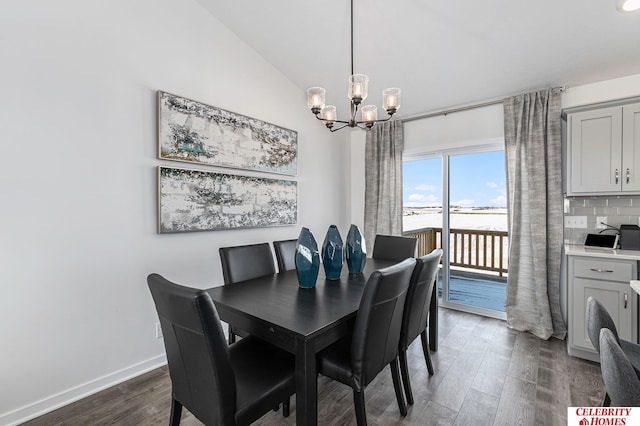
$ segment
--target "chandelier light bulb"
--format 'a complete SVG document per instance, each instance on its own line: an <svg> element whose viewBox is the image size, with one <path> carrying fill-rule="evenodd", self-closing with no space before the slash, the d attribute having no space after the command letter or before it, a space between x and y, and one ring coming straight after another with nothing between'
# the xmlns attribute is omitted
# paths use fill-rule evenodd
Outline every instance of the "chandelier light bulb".
<svg viewBox="0 0 640 426"><path fill-rule="evenodd" d="M325 94L326 92L324 88L318 87L312 87L307 89L307 98L308 106L314 114L318 114L321 111L325 104Z"/></svg>
<svg viewBox="0 0 640 426"><path fill-rule="evenodd" d="M383 90L383 107L387 113L391 115L395 113L399 109L400 105L401 91L399 88L388 88Z"/></svg>
<svg viewBox="0 0 640 426"><path fill-rule="evenodd" d="M369 79L367 75L361 74L354 74L349 77L349 91L348 96L354 103L358 104L363 101L367 97L368 91L368 87Z"/></svg>

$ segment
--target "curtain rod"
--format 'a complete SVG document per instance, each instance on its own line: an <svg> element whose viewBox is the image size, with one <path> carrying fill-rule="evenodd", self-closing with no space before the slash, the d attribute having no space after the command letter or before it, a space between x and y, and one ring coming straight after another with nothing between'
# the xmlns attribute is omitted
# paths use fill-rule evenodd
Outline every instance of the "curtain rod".
<svg viewBox="0 0 640 426"><path fill-rule="evenodd" d="M401 121L405 123L407 122L429 118L443 115L445 116L451 113L455 113L473 109L475 109L493 105L502 104L505 98L509 97L509 96L499 99L484 102L471 105L454 108L428 113L422 114L401 119ZM558 89L562 92L566 91L566 86L553 87L553 89Z"/></svg>

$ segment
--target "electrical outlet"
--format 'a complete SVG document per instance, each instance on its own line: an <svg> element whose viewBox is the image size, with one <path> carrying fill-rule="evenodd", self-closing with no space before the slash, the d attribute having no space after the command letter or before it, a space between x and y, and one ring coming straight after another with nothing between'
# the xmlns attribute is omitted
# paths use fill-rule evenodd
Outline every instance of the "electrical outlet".
<svg viewBox="0 0 640 426"><path fill-rule="evenodd" d="M608 222L608 218L606 217L597 217L596 220L596 229L607 229L607 225L606 227L603 223L607 223Z"/></svg>
<svg viewBox="0 0 640 426"><path fill-rule="evenodd" d="M156 324L156 338L158 339L162 339L163 337L161 325L158 321Z"/></svg>

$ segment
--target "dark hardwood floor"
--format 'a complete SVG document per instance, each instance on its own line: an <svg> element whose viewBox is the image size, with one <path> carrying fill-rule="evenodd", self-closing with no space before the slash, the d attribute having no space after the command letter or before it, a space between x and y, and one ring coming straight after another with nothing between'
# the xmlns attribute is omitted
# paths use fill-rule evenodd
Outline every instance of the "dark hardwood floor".
<svg viewBox="0 0 640 426"><path fill-rule="evenodd" d="M432 354L436 374L430 377L427 372L419 340L415 341L408 353L415 404L410 406L406 418L399 415L389 370L384 370L365 391L368 424L376 425L566 425L567 406L599 406L605 396L598 364L568 356L566 352L566 342L555 339L543 341L529 334L509 330L502 321L440 308L440 340L438 352ZM30 425L167 425L170 407L170 380L165 366L26 423ZM323 377L318 377L318 425L355 425L352 393L349 387ZM258 421L258 425L295 425L295 396L291 400L291 416L284 419L280 413L270 412ZM202 424L184 409L181 426Z"/></svg>

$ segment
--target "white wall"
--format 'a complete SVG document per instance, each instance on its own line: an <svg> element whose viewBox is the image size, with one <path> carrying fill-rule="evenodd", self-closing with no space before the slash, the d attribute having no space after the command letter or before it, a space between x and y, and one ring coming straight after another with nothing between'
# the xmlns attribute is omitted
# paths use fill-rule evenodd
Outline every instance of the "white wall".
<svg viewBox="0 0 640 426"><path fill-rule="evenodd" d="M586 85L574 87L569 87L563 95L561 100L563 109L568 108L602 102L627 98L636 96L640 96L640 74L636 74L630 76L598 82Z"/></svg>
<svg viewBox="0 0 640 426"><path fill-rule="evenodd" d="M347 232L349 213L344 190L348 181L343 164L350 154L343 138L331 136L307 111L304 89L293 85L193 0L114 0L107 2L27 0L0 4L0 94L0 135L2 147L0 178L2 236L0 254L2 293L0 297L0 424L13 424L163 363L163 343L155 338L156 313L145 281L148 274L155 271L180 283L203 288L222 284L218 247L297 237L301 226L308 226L320 241L331 222ZM166 235L156 234L156 166L181 164L157 160L156 90L164 90L299 131L298 226Z"/></svg>

